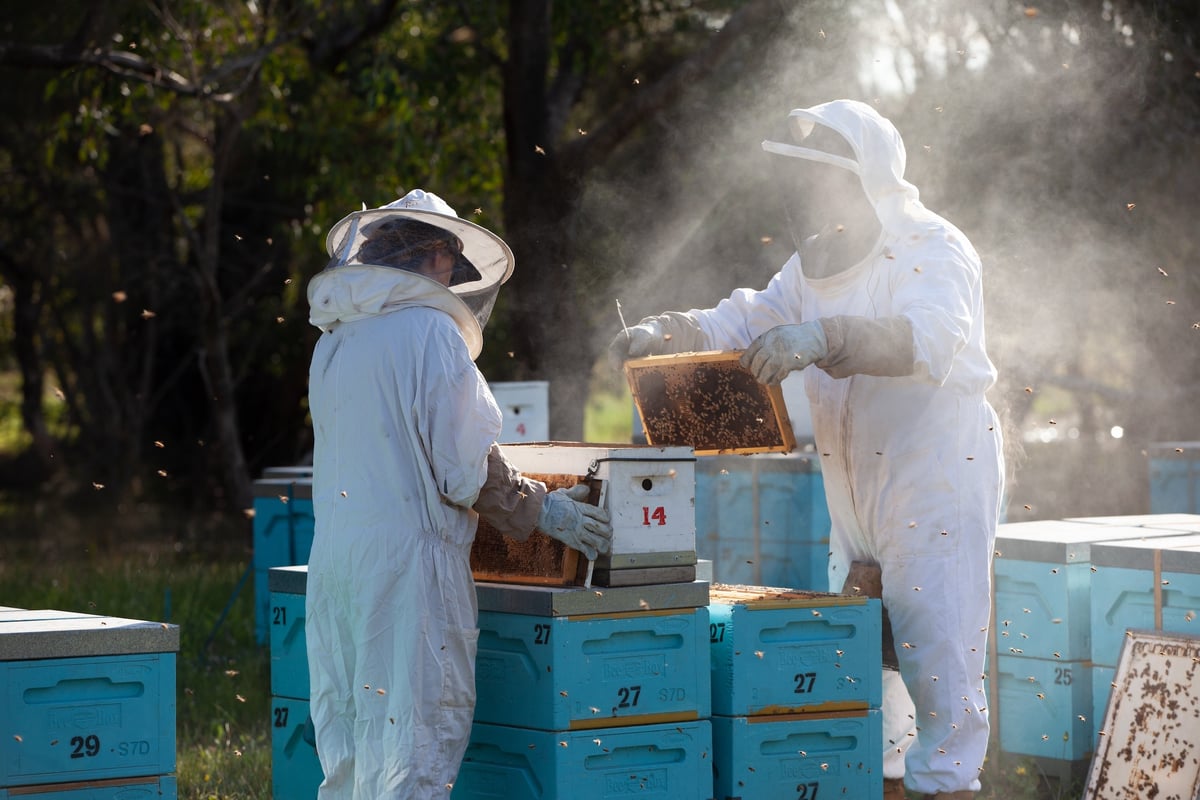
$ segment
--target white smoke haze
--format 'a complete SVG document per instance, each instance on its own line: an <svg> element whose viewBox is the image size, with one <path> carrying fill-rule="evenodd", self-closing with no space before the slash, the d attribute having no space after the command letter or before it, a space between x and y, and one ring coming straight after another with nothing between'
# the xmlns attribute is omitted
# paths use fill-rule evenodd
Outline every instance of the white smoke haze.
<svg viewBox="0 0 1200 800"><path fill-rule="evenodd" d="M619 299L630 325L647 314L713 305L738 286L762 287L792 252L761 140L771 137L790 109L844 96L870 102L901 129L909 155L906 177L920 188L922 202L963 229L984 258L989 351L1002 372L995 402L1009 413L1009 443L1052 435L1123 447L1113 469L1138 472L1141 483L1120 498L1130 504L1144 500L1145 464L1140 448L1159 437L1200 439L1195 414L1182 414L1178 425L1160 411L1193 395L1198 382L1194 355L1177 362L1165 339L1195 351L1200 334L1191 330L1200 310L1170 300L1195 297L1194 190L1200 147L1180 148L1154 128L1170 117L1146 100L1151 73L1168 55L1143 44L1158 34L1121 18L1110 4L1063 14L1009 3L911 2L800 4L774 40L749 47L740 64L760 67L731 81L694 87L670 122L627 147L629 169L600 176L587 190L584 217L599 222L595 260L625 276L606 301L614 331L620 329L612 299ZM1127 438L1118 444L1108 432L1123 427Z"/></svg>

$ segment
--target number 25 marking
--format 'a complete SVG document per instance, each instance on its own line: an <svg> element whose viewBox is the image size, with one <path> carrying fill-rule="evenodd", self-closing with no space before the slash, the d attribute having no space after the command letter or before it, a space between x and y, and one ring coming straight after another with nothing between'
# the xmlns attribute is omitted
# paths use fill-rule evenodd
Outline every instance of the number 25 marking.
<svg viewBox="0 0 1200 800"><path fill-rule="evenodd" d="M659 526L666 526L666 515L664 507L658 507L652 510L648 507L643 507L643 526L649 526L652 524L651 520L656 521Z"/></svg>

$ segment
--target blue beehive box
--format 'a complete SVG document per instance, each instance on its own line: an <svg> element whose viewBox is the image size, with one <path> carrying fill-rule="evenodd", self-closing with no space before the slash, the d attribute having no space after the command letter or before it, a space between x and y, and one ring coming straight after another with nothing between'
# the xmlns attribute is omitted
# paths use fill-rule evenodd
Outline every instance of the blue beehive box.
<svg viewBox="0 0 1200 800"><path fill-rule="evenodd" d="M712 796L712 733L708 719L688 722L631 726L583 731L547 731L474 723L471 738L451 795L452 800L564 800L601 800L633 796L681 800L706 800Z"/></svg>
<svg viewBox="0 0 1200 800"><path fill-rule="evenodd" d="M254 481L253 560L255 603L255 631L258 644L266 644L269 637L270 620L269 571L272 567L307 564L313 540L315 520L312 499L312 477L271 477Z"/></svg>
<svg viewBox="0 0 1200 800"><path fill-rule="evenodd" d="M1200 635L1200 534L1182 534L1167 537L1125 542L1113 542L1095 546L1092 554L1097 589L1093 593L1091 616L1093 647L1092 660L1099 665L1116 667L1128 629L1154 630Z"/></svg>
<svg viewBox="0 0 1200 800"><path fill-rule="evenodd" d="M1145 538L1166 533L1143 527L1073 521L1045 520L1039 521L1001 524L997 531L994 565L995 628L998 654L1077 661L1092 658L1091 594L1093 579L1092 554L1097 543Z"/></svg>
<svg viewBox="0 0 1200 800"><path fill-rule="evenodd" d="M696 549L699 557L714 561L714 580L721 583L777 586L822 591L828 587L828 562L830 522L818 460L809 453L698 457L696 465Z"/></svg>
<svg viewBox="0 0 1200 800"><path fill-rule="evenodd" d="M1015 656L1000 655L995 675L988 678L997 682L999 703L998 720L1000 747L1005 753L1069 762L1085 759L1094 751L1096 726L1092 719L1094 702L1091 665L1085 661L1068 662Z"/></svg>
<svg viewBox="0 0 1200 800"><path fill-rule="evenodd" d="M1195 514L1200 513L1200 441L1157 443L1148 446L1149 456L1148 464L1149 470L1150 510L1155 513L1181 512Z"/></svg>
<svg viewBox="0 0 1200 800"><path fill-rule="evenodd" d="M763 587L737 587L714 585L710 591L709 628L713 714L728 716L877 709L882 699L882 639L881 603L876 599L810 592L793 592Z"/></svg>
<svg viewBox="0 0 1200 800"><path fill-rule="evenodd" d="M710 711L708 656L708 615L706 607L616 614L553 617L488 611L479 612L480 633L476 663L476 721L554 731L708 718Z"/></svg>
<svg viewBox="0 0 1200 800"><path fill-rule="evenodd" d="M275 696L302 699L309 699L309 678L305 631L305 611L307 566L276 567L269 570L269 628L271 693Z"/></svg>
<svg viewBox="0 0 1200 800"><path fill-rule="evenodd" d="M97 782L92 781L39 787L35 794L23 789L10 790L6 788L0 788L0 800L174 800L178 797L176 777L172 775L162 775Z"/></svg>
<svg viewBox="0 0 1200 800"><path fill-rule="evenodd" d="M800 798L807 800L826 798L876 798L882 796L882 723L879 709L828 715L806 714L785 716L731 717L716 716L712 718L713 744L714 800L747 800L763 798Z"/></svg>
<svg viewBox="0 0 1200 800"><path fill-rule="evenodd" d="M275 697L271 700L272 775L272 788L274 800L315 800L318 788L324 778L315 747L315 735L307 700Z"/></svg>
<svg viewBox="0 0 1200 800"><path fill-rule="evenodd" d="M0 784L12 793L15 787L164 775L175 771L175 683L179 630L173 625L112 617L64 614L47 618L0 623L0 719L5 721L5 735L0 738Z"/></svg>

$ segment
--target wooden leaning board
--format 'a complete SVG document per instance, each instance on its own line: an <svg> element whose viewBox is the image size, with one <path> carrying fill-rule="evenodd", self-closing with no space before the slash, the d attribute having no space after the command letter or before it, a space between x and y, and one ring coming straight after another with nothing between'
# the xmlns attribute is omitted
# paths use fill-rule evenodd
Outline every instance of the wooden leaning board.
<svg viewBox="0 0 1200 800"><path fill-rule="evenodd" d="M780 386L760 384L739 362L742 351L712 351L647 357L627 361L624 369L649 443L658 446L691 446L696 455L747 454L791 451L796 444Z"/></svg>

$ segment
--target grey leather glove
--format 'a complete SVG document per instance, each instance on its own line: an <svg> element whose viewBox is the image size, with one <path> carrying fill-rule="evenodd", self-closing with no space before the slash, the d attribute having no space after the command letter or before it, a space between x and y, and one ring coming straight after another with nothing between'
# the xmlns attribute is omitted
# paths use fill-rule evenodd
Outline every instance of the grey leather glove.
<svg viewBox="0 0 1200 800"><path fill-rule="evenodd" d="M749 370L761 384L779 384L791 371L801 369L824 358L829 350L823 327L818 320L798 324L777 326L758 337L745 351L740 360L741 365Z"/></svg>
<svg viewBox="0 0 1200 800"><path fill-rule="evenodd" d="M579 484L569 489L558 489L547 494L538 518L537 529L572 548L580 551L590 560L595 560L598 554L609 552L613 533L608 512L586 502L590 489L586 484Z"/></svg>
<svg viewBox="0 0 1200 800"><path fill-rule="evenodd" d="M685 312L666 312L660 315L648 317L637 324L616 334L609 346L609 360L614 369L619 371L626 360L648 356L704 350L706 338L695 317Z"/></svg>

